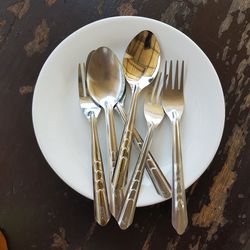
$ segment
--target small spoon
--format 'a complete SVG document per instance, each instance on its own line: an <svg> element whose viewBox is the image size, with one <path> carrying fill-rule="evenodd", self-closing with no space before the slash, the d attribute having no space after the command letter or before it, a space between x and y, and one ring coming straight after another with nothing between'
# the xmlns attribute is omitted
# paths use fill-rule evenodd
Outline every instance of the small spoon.
<svg viewBox="0 0 250 250"><path fill-rule="evenodd" d="M123 68L125 77L130 86L132 90L132 95L129 114L128 119L126 123L124 128L118 155L115 171L112 180L113 185L116 192L119 190L124 193L124 189L127 182L128 169L131 151L133 130L136 112L137 102L138 97L141 91L153 81L157 74L160 66L160 49L159 45L155 36L152 32L146 30L141 32L132 39L126 50L123 61Z"/></svg>
<svg viewBox="0 0 250 250"><path fill-rule="evenodd" d="M114 53L109 48L105 47L101 47L91 53L91 56L88 63L87 72L87 85L89 93L95 102L101 106L104 109L105 113L107 136L108 148L108 184L110 209L113 216L116 218L118 217L119 211L116 207L116 198L120 200L119 195L113 194L113 190L111 186L111 179L115 165L117 156L117 147L116 134L114 122L113 111L114 107L117 103L123 96L125 91L125 83L124 79L121 65L118 59Z"/></svg>

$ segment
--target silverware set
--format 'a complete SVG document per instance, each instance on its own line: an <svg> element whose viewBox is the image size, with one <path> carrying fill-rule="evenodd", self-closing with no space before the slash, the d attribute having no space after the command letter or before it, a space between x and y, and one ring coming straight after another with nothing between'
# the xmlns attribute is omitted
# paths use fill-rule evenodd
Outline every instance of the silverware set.
<svg viewBox="0 0 250 250"><path fill-rule="evenodd" d="M132 224L145 168L158 194L167 199L172 196L172 224L178 234L183 234L188 223L182 161L180 135L180 122L184 107L183 87L184 77L184 61L181 65L180 78L178 61L176 62L174 82L172 74L172 61L170 61L169 70L167 70L167 62L165 62L163 81L159 72L161 60L160 46L154 34L149 31L141 31L128 45L121 65L115 54L108 47L101 47L90 53L85 64L78 64L78 83L80 106L91 127L92 151L92 165L94 208L95 218L98 224L103 225L107 224L112 214L117 221L121 229L126 229ZM166 114L172 124L172 183L171 187L151 153L150 148L154 132L163 120ZM144 114L148 126L148 130L144 141L134 126L136 114L138 97L143 89L145 89ZM108 164L104 169L98 137L97 124L98 116L103 108L105 117ZM124 122L124 129L118 151L113 111L115 110ZM132 96L127 116L123 105L126 95L126 88L125 79L131 89ZM132 147L132 141L140 151L138 159L134 168L130 163L130 158ZM132 177L128 181L128 170L133 167Z"/></svg>

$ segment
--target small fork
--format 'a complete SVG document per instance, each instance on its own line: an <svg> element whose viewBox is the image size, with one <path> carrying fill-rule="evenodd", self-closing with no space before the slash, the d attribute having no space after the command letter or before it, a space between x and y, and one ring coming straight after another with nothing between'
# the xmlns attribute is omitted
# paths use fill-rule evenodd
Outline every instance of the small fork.
<svg viewBox="0 0 250 250"><path fill-rule="evenodd" d="M93 182L94 204L94 208L95 218L98 223L102 226L106 225L110 219L110 215L106 185L102 159L97 129L97 119L100 112L101 108L94 103L90 97L87 90L86 79L86 69L85 64L83 64L84 76L84 80L82 72L81 65L80 63L78 66L78 85L80 106L85 116L89 121L91 126L92 154L92 174Z"/></svg>
<svg viewBox="0 0 250 250"><path fill-rule="evenodd" d="M137 200L138 198L143 176L146 161L151 144L154 131L164 118L164 113L163 109L161 105L161 85L160 83L161 73L156 81L151 94L149 90L145 97L144 108L144 114L148 125L148 129L147 134L145 139L138 159L131 179L128 187L122 208L119 217L118 223L121 229L126 229L132 224L135 212Z"/></svg>
<svg viewBox="0 0 250 250"><path fill-rule="evenodd" d="M184 107L183 83L184 73L184 61L182 61L180 81L179 82L178 75L179 75L178 68L178 60L176 63L175 77L174 82L174 86L172 86L172 61L170 61L170 67L168 77L168 84L167 81L167 61L165 62L164 77L164 82L165 86L163 90L162 99L162 105L164 110L166 114L169 118L172 124L173 129L172 134L172 224L176 231L180 235L184 233L188 223L187 211L185 190L184 183L183 169L182 162L181 146L180 135L180 121L183 113Z"/></svg>

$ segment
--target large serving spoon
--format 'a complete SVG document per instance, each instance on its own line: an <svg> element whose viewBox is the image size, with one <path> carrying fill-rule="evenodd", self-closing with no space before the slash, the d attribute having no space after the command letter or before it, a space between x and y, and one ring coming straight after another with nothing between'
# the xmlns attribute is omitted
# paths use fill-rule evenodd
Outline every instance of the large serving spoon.
<svg viewBox="0 0 250 250"><path fill-rule="evenodd" d="M155 36L152 32L145 30L136 35L132 41L131 41L126 50L123 61L123 69L125 77L130 86L132 90L132 95L129 113L127 122L126 122L121 141L116 165L114 173L112 180L113 185L116 192L124 192L124 189L127 182L128 169L131 152L132 140L133 131L136 112L137 102L138 97L141 91L153 81L157 74L159 70L160 64L160 49L159 45ZM122 206L120 204L116 206Z"/></svg>
<svg viewBox="0 0 250 250"><path fill-rule="evenodd" d="M123 97L125 89L125 83L121 65L118 59L114 53L109 48L105 47L101 47L91 53L91 57L88 59L87 76L87 85L89 93L95 102L101 106L104 109L105 113L107 136L108 150L108 188L110 208L112 215L116 218L118 215L119 211L116 207L116 205L123 198L118 195L114 195L111 185L111 179L115 165L117 156L117 147L116 134L114 122L113 111L114 107L121 98ZM119 198L119 201L114 200Z"/></svg>

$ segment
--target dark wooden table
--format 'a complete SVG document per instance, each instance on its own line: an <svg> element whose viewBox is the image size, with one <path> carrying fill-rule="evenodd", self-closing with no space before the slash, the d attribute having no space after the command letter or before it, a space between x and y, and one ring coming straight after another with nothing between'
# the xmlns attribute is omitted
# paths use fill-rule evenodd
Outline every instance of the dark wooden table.
<svg viewBox="0 0 250 250"><path fill-rule="evenodd" d="M17 250L44 249L81 250L85 249L98 250L128 250L141 249L146 250L193 249L227 249L231 250L250 249L250 146L249 142L250 70L250 0L201 0L177 1L129 0L125 1L97 0L0 0L0 227L7 239L9 249ZM181 237L176 234L171 225L171 201L137 210L133 225L128 231L121 231L113 220L103 229L95 223L93 216L93 205L91 201L79 195L62 181L49 166L38 147L32 125L31 110L33 89L41 67L53 49L72 32L89 23L99 19L116 15L138 15L154 18L167 23L181 30L193 39L206 53L214 65L220 78L224 92L226 104L226 118L224 134L218 151L208 170L201 177L188 191L189 225L186 233Z"/></svg>

